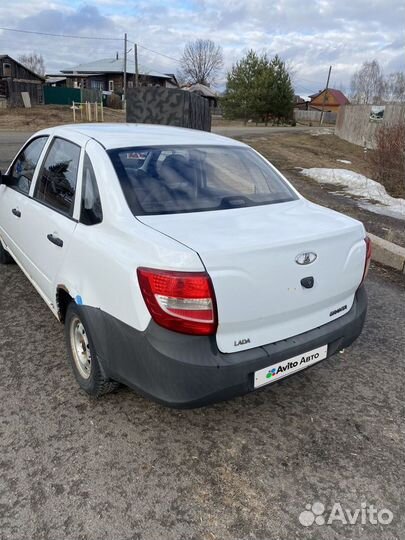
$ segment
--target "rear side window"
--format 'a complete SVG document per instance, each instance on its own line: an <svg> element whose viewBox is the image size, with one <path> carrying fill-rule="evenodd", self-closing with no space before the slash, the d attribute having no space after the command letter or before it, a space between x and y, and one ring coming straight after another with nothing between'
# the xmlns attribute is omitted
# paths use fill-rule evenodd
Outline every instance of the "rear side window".
<svg viewBox="0 0 405 540"><path fill-rule="evenodd" d="M247 147L227 146L167 146L148 148L127 148L108 151L115 168L129 206L135 215L193 212L228 209L286 202L297 198L292 190L275 170L251 149Z"/></svg>
<svg viewBox="0 0 405 540"><path fill-rule="evenodd" d="M94 225L102 222L103 216L100 197L95 175L90 159L86 153L84 158L83 169L82 193L81 204L80 222L86 225Z"/></svg>
<svg viewBox="0 0 405 540"><path fill-rule="evenodd" d="M60 138L55 138L52 143L45 159L38 177L35 189L34 198L52 208L69 216L72 216L73 212L76 187L78 168L81 148L75 144Z"/></svg>
<svg viewBox="0 0 405 540"><path fill-rule="evenodd" d="M14 187L19 191L28 195L34 174L37 165L42 151L48 138L46 135L42 137L39 137L30 142L20 153L14 163L10 173L13 179L10 187Z"/></svg>

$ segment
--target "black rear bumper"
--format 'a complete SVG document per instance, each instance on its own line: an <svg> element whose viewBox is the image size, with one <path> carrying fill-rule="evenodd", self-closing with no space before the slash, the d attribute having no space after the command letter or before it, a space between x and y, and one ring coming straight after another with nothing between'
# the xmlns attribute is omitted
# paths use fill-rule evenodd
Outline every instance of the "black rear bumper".
<svg viewBox="0 0 405 540"><path fill-rule="evenodd" d="M278 342L236 353L224 354L219 351L216 344L215 336L189 336L169 331L152 322L144 332L138 331L98 309L83 306L86 323L90 327L98 357L108 376L123 383L145 395L171 407L195 407L241 395L254 390L253 373L258 370L316 348L328 343L328 357L351 344L360 334L364 324L367 308L367 296L363 285L357 292L351 310L345 315L327 324L297 336Z"/></svg>

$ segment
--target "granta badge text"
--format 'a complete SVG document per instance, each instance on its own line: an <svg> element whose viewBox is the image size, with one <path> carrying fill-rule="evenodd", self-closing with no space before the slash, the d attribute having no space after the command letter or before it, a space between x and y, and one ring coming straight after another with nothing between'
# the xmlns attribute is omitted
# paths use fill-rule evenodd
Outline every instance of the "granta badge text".
<svg viewBox="0 0 405 540"><path fill-rule="evenodd" d="M347 310L347 305L344 305L336 309L331 311L329 315L331 317L343 311Z"/></svg>

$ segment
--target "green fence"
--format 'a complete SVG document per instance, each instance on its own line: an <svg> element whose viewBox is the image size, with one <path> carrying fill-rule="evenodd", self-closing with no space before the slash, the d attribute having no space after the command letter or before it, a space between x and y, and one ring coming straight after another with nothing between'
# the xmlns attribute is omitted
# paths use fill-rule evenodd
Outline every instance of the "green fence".
<svg viewBox="0 0 405 540"><path fill-rule="evenodd" d="M44 102L46 105L50 104L63 105L71 105L73 101L80 102L81 100L81 93L80 89L75 88L57 87L45 86L43 90L44 90Z"/></svg>
<svg viewBox="0 0 405 540"><path fill-rule="evenodd" d="M93 103L97 101L98 103L102 96L101 92L99 90L91 89L85 89L61 87L44 86L44 104L67 105L72 105L72 101L79 102L84 102L88 101Z"/></svg>

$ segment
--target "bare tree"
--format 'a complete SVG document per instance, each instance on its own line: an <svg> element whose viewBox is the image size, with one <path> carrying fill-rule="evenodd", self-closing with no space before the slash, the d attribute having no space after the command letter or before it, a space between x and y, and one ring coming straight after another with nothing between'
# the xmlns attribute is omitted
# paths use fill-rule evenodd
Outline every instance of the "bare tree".
<svg viewBox="0 0 405 540"><path fill-rule="evenodd" d="M35 73L41 76L45 76L45 66L43 56L34 52L26 55L22 55L18 57L18 61L26 67Z"/></svg>
<svg viewBox="0 0 405 540"><path fill-rule="evenodd" d="M211 40L196 39L195 41L187 43L180 61L181 65L180 74L180 79L184 79L188 82L192 84L200 83L208 86L214 83L216 78L223 66L223 55L221 46L217 45Z"/></svg>
<svg viewBox="0 0 405 540"><path fill-rule="evenodd" d="M405 103L405 73L398 71L399 72L394 72L388 75L386 83L386 97L387 101L392 102L396 102Z"/></svg>
<svg viewBox="0 0 405 540"><path fill-rule="evenodd" d="M364 62L361 68L353 76L351 80L351 96L352 102L362 104L370 104L380 102L383 98L385 91L385 82L382 70L377 60L373 60L370 62Z"/></svg>

